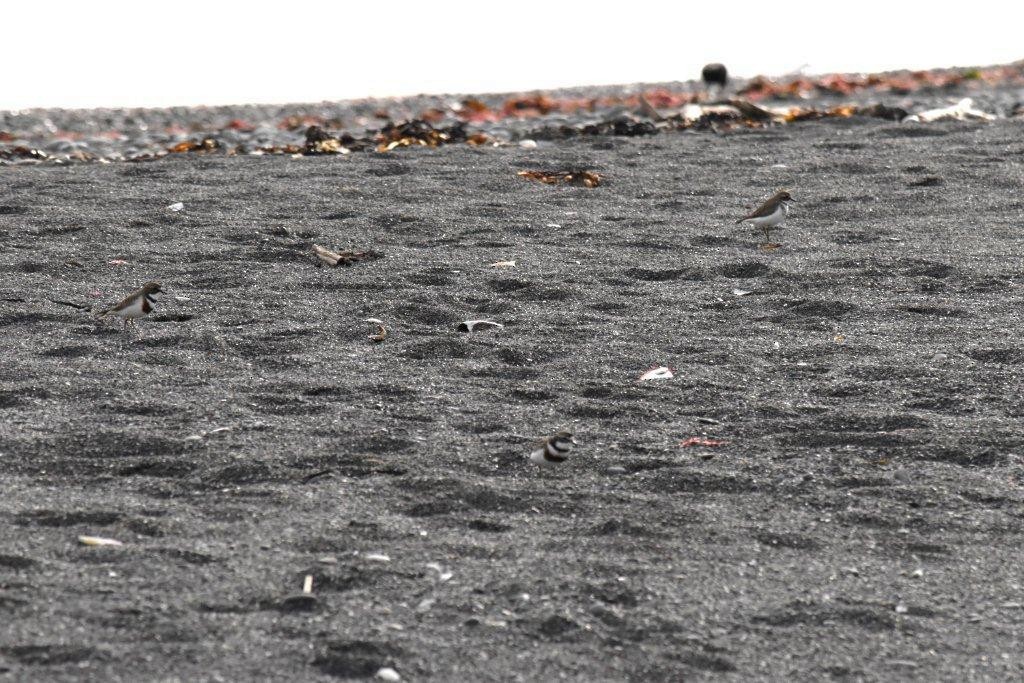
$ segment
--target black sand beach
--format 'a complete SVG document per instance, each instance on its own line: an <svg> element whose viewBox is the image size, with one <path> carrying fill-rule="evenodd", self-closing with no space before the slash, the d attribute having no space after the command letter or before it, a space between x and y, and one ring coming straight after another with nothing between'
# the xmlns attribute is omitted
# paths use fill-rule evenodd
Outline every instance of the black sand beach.
<svg viewBox="0 0 1024 683"><path fill-rule="evenodd" d="M412 681L789 679L808 680L1012 680L1024 676L1024 494L1021 291L1024 280L1024 120L915 124L857 117L730 132L580 137L526 148L458 145L316 157L178 155L150 162L0 167L0 681L328 680L371 677L383 666ZM117 324L66 304L109 305L151 278L168 291L129 344ZM733 222L781 186L797 199L776 251L761 250L757 231ZM565 465L540 470L526 460L535 439L563 428L580 442ZM597 188L529 183L518 170L586 168L605 177ZM343 268L317 268L313 243L339 249L378 250L384 257ZM672 380L637 382L643 371L662 364L676 371ZM463 334L457 323L480 317L505 327ZM117 539L121 547L81 546L82 534ZM367 318L381 318L390 336L375 344ZM682 446L694 436L725 444Z"/></svg>

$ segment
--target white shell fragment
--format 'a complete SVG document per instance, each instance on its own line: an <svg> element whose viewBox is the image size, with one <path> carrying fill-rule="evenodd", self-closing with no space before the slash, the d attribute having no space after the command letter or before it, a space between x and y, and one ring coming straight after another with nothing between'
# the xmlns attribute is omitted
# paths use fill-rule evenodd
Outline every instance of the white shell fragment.
<svg viewBox="0 0 1024 683"><path fill-rule="evenodd" d="M454 576L453 572L445 570L440 563L432 562L425 564L427 568L437 572L439 582L447 582Z"/></svg>
<svg viewBox="0 0 1024 683"><path fill-rule="evenodd" d="M483 327L504 328L503 324L487 320L469 320L459 323L458 328L460 331L467 332L472 332L477 327Z"/></svg>
<svg viewBox="0 0 1024 683"><path fill-rule="evenodd" d="M516 260L508 260L506 261L498 261L490 264L490 267L502 268L503 267L516 267Z"/></svg>
<svg viewBox="0 0 1024 683"><path fill-rule="evenodd" d="M925 123L952 120L956 121L973 120L989 121L994 120L995 116L975 108L972 98L963 98L957 103L948 107L929 110L904 118L902 122L916 122Z"/></svg>
<svg viewBox="0 0 1024 683"><path fill-rule="evenodd" d="M375 673L375 678L379 680L393 682L401 681L401 676L396 670L390 667L382 667Z"/></svg>
<svg viewBox="0 0 1024 683"><path fill-rule="evenodd" d="M524 139L518 142L520 148L527 149L534 149L538 147L538 143L534 140L530 139Z"/></svg>
<svg viewBox="0 0 1024 683"><path fill-rule="evenodd" d="M302 593L307 595L312 594L313 586L313 575L306 575L304 579Z"/></svg>
<svg viewBox="0 0 1024 683"><path fill-rule="evenodd" d="M188 436L184 438L184 441L200 441L208 436L225 433L233 431L233 428L229 426L220 427L206 431L200 431L199 433Z"/></svg>
<svg viewBox="0 0 1024 683"><path fill-rule="evenodd" d="M337 253L318 245L314 244L313 249L318 259L325 264L333 267L337 266L342 257Z"/></svg>
<svg viewBox="0 0 1024 683"><path fill-rule="evenodd" d="M117 547L125 545L120 541L113 539L101 537L83 535L78 537L79 544L80 543L87 546L113 546Z"/></svg>
<svg viewBox="0 0 1024 683"><path fill-rule="evenodd" d="M181 202L177 202L165 207L171 211L176 212L182 211L184 208L184 204Z"/></svg>
<svg viewBox="0 0 1024 683"><path fill-rule="evenodd" d="M732 294L735 296L740 297L752 294L753 292L750 290L745 290L737 288L732 289Z"/></svg>
<svg viewBox="0 0 1024 683"><path fill-rule="evenodd" d="M674 373L670 368L663 366L652 368L641 375L637 381L662 380L670 379L674 377Z"/></svg>
<svg viewBox="0 0 1024 683"><path fill-rule="evenodd" d="M391 561L390 556L382 553L368 553L362 556L366 561L379 562L386 563Z"/></svg>
<svg viewBox="0 0 1024 683"><path fill-rule="evenodd" d="M697 104L691 104L686 105L681 109L680 114L683 119L687 121L695 121L701 118L704 113L704 108Z"/></svg>
<svg viewBox="0 0 1024 683"><path fill-rule="evenodd" d="M696 121L706 115L710 115L725 118L752 118L764 120L774 119L783 120L786 113L786 109L767 108L756 105L746 101L734 100L728 103L707 104L703 105L692 103L686 105L679 110L679 115L685 120L691 122Z"/></svg>

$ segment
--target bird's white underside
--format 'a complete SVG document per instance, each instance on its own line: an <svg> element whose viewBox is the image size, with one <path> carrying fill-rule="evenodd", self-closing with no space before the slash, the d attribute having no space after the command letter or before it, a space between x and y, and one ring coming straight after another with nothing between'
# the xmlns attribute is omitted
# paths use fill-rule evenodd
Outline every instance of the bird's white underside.
<svg viewBox="0 0 1024 683"><path fill-rule="evenodd" d="M532 462L543 465L548 465L555 464L545 459L545 448L541 448L534 451L530 454L529 458Z"/></svg>
<svg viewBox="0 0 1024 683"><path fill-rule="evenodd" d="M144 297L139 297L128 306L120 310L114 311L110 311L108 315L112 315L124 318L136 318L141 317L146 314L143 308Z"/></svg>
<svg viewBox="0 0 1024 683"><path fill-rule="evenodd" d="M781 224L785 219L788 212L788 205L782 202L771 215L747 219L747 222L759 227L764 226L772 227Z"/></svg>

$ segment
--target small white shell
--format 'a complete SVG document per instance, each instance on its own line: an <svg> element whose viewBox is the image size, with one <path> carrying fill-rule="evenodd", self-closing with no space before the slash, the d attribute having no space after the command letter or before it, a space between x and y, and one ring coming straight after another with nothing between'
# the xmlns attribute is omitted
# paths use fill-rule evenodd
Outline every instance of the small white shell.
<svg viewBox="0 0 1024 683"><path fill-rule="evenodd" d="M120 541L113 539L101 537L83 535L78 537L78 540L81 544L89 546L123 546L124 544Z"/></svg>
<svg viewBox="0 0 1024 683"><path fill-rule="evenodd" d="M445 570L440 563L432 562L426 564L426 567L437 572L439 582L446 582L454 576L453 572Z"/></svg>
<svg viewBox="0 0 1024 683"><path fill-rule="evenodd" d="M963 98L956 104L948 107L929 110L904 118L902 122L913 122L924 123L948 120L995 120L995 116L974 107L974 101L970 98Z"/></svg>
<svg viewBox="0 0 1024 683"><path fill-rule="evenodd" d="M704 113L704 109L699 105L690 103L684 106L680 113L683 119L687 121L694 121L699 119Z"/></svg>
<svg viewBox="0 0 1024 683"><path fill-rule="evenodd" d="M662 380L674 378L674 373L669 367L662 366L652 368L641 375L637 381Z"/></svg>
<svg viewBox="0 0 1024 683"><path fill-rule="evenodd" d="M181 202L177 202L165 207L171 211L176 212L182 211L184 208L184 204Z"/></svg>

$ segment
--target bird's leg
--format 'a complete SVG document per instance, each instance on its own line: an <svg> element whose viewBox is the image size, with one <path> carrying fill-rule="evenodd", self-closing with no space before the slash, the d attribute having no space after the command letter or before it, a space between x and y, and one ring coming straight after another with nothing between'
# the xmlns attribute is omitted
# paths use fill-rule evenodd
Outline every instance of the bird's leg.
<svg viewBox="0 0 1024 683"><path fill-rule="evenodd" d="M770 235L770 228L768 225L764 225L763 227L766 237L766 244L771 244Z"/></svg>

